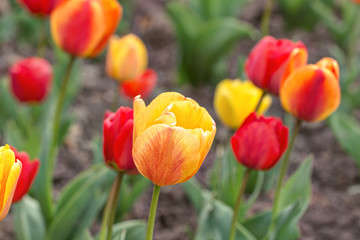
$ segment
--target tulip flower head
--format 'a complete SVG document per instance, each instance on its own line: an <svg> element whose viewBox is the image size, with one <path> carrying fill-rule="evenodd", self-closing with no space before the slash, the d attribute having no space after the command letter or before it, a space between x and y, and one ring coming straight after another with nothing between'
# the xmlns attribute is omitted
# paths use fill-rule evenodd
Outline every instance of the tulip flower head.
<svg viewBox="0 0 360 240"><path fill-rule="evenodd" d="M280 97L281 103L284 109L299 119L311 122L323 121L326 118L336 110L340 104L341 98L341 94L339 82L339 71L337 61L326 58L320 61L315 65L307 65L296 70L287 78L282 82L280 90Z"/></svg>
<svg viewBox="0 0 360 240"><path fill-rule="evenodd" d="M21 162L15 159L15 153L11 150L9 145L7 145L0 147L0 221L4 219L7 215L10 207L15 190L21 171L22 166Z"/></svg>
<svg viewBox="0 0 360 240"><path fill-rule="evenodd" d="M249 116L231 138L231 143L232 149L236 158L239 163L248 168L259 170L267 170L273 167L277 163L287 147L288 141L288 128L282 124L281 120L273 117L266 118L261 116L257 117L255 113L249 114Z"/></svg>
<svg viewBox="0 0 360 240"><path fill-rule="evenodd" d="M155 87L157 83L157 75L155 71L151 69L147 69L142 75L135 79L124 82L119 84L119 90L125 95L132 99L138 95L140 95L144 98L148 97Z"/></svg>
<svg viewBox="0 0 360 240"><path fill-rule="evenodd" d="M11 68L9 73L11 82L11 87L13 94L17 100L23 103L39 103L43 101L47 96L51 86L53 75L52 66L44 59L36 57L32 57L20 61L14 64Z"/></svg>
<svg viewBox="0 0 360 240"><path fill-rule="evenodd" d="M106 72L110 77L115 79L120 82L123 82L138 78L143 74L146 69L148 63L148 59L147 50L145 45L140 38L133 34L129 34L125 36L120 38L114 35L110 40L109 47L107 54L106 65Z"/></svg>
<svg viewBox="0 0 360 240"><path fill-rule="evenodd" d="M261 89L257 88L251 81L245 81L225 79L218 84L215 91L214 102L215 110L218 116L223 123L233 129L237 129L243 122L248 116L248 115L254 111L261 97L262 93ZM271 103L271 96L265 96L259 108L258 113L261 114L267 110Z"/></svg>
<svg viewBox="0 0 360 240"><path fill-rule="evenodd" d="M50 14L54 8L64 0L18 0L19 3L31 13L35 15L43 16L47 16L50 15Z"/></svg>
<svg viewBox="0 0 360 240"><path fill-rule="evenodd" d="M258 87L275 95L279 95L279 91L280 83L283 77L284 73L289 74L289 72L297 68L306 64L307 60L307 52L306 48L302 42L297 42L295 43L289 40L285 39L276 40L275 38L268 36L262 39L251 51L245 63L245 70L249 79Z"/></svg>
<svg viewBox="0 0 360 240"><path fill-rule="evenodd" d="M132 155L133 137L133 109L126 107L121 107L114 113L107 111L105 114L103 125L103 148L104 156L106 164L117 171L130 171L131 173L136 172L136 168L133 159Z"/></svg>
<svg viewBox="0 0 360 240"><path fill-rule="evenodd" d="M133 156L135 165L141 174L152 181L155 185L159 186L172 185L186 181L196 174L211 147L216 131L216 127L215 123L205 108L200 107L195 101L178 93L172 92L169 92L158 95L147 107L142 99L138 95L134 100L134 123Z"/></svg>
<svg viewBox="0 0 360 240"><path fill-rule="evenodd" d="M40 161L37 159L30 161L29 155L25 152L18 152L16 149L12 148L12 151L13 149L15 155L15 159L16 159L21 162L22 166L22 170L16 188L12 201L14 203L20 201L23 197L29 190L33 182L38 171L40 165Z"/></svg>
<svg viewBox="0 0 360 240"><path fill-rule="evenodd" d="M69 1L65 1L58 5L51 15L50 20L51 30L54 41L61 49L74 56L87 57L95 57L102 52L111 36L115 31L119 23L122 16L122 6L115 0L73 0Z"/></svg>

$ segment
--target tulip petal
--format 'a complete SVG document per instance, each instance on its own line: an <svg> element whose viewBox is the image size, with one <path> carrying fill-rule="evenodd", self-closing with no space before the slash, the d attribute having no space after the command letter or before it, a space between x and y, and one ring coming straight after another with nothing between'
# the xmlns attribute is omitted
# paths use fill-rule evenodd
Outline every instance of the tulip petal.
<svg viewBox="0 0 360 240"><path fill-rule="evenodd" d="M151 126L141 133L135 141L133 149L133 156L135 164L140 173L151 180L155 184L159 186L171 185L183 182L187 180L195 174L194 166L198 167L200 160L200 144L198 138L189 130L184 129L180 127L170 127L166 125L161 124ZM163 96L169 98L171 95Z"/></svg>
<svg viewBox="0 0 360 240"><path fill-rule="evenodd" d="M114 156L117 167L121 170L131 170L135 168L135 166L132 159L132 153L131 151L133 142L132 139L133 124L133 120L128 120L122 127L120 131L119 131L114 143L113 148Z"/></svg>

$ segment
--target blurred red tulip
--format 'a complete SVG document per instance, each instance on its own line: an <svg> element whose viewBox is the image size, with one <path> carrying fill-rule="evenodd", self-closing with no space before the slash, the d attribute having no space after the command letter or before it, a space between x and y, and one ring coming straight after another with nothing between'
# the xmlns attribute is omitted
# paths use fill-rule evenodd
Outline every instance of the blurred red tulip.
<svg viewBox="0 0 360 240"><path fill-rule="evenodd" d="M295 43L286 39L277 40L271 36L267 36L262 39L251 51L245 63L245 70L250 80L258 87L275 95L279 95L279 91L280 83L283 77L284 73L289 74L288 72L306 64L307 60L307 51L305 45L301 42L297 42Z"/></svg>
<svg viewBox="0 0 360 240"><path fill-rule="evenodd" d="M141 95L142 98L147 98L151 93L155 87L157 83L157 75L155 71L151 69L147 69L141 76L136 79L130 80L124 82L119 84L119 90L125 95L131 98L133 98L137 96L137 95Z"/></svg>
<svg viewBox="0 0 360 240"><path fill-rule="evenodd" d="M10 74L11 84L12 91L14 95L20 102L29 103L38 103L42 101L46 98L51 86L53 74L52 67L49 62L44 59L36 57L32 57L20 61L14 64L11 68L9 74Z"/></svg>
<svg viewBox="0 0 360 240"><path fill-rule="evenodd" d="M54 8L64 0L18 0L19 3L31 13L36 15L45 16L50 15L50 14Z"/></svg>
<svg viewBox="0 0 360 240"><path fill-rule="evenodd" d="M52 35L56 45L73 56L88 57L95 57L102 52L111 36L115 31L122 16L122 6L115 0L68 0L59 5L52 13L50 21Z"/></svg>
<svg viewBox="0 0 360 240"><path fill-rule="evenodd" d="M341 98L341 94L339 82L339 71L337 61L327 58L321 60L315 65L306 65L296 70L287 78L282 82L280 90L280 97L281 103L284 109L299 119L312 122L324 120L326 118L336 110L340 104Z"/></svg>
<svg viewBox="0 0 360 240"><path fill-rule="evenodd" d="M234 154L238 162L248 168L259 170L267 170L273 167L278 161L287 147L288 141L288 128L282 124L281 120L273 117L266 118L261 116L257 117L255 113L251 113L248 117L231 138L231 143Z"/></svg>
<svg viewBox="0 0 360 240"><path fill-rule="evenodd" d="M103 125L103 151L106 164L112 168L118 171L124 171L137 172L133 159L132 155L133 135L133 110L128 107L121 107L114 113L107 111L105 114Z"/></svg>
<svg viewBox="0 0 360 240"><path fill-rule="evenodd" d="M21 171L17 186L16 187L12 202L14 203L20 201L23 197L28 192L30 188L32 183L34 180L39 168L40 162L39 160L35 159L31 161L30 160L29 155L25 152L18 152L14 147L10 148L13 150L15 155L15 159L16 159L22 163L22 171Z"/></svg>

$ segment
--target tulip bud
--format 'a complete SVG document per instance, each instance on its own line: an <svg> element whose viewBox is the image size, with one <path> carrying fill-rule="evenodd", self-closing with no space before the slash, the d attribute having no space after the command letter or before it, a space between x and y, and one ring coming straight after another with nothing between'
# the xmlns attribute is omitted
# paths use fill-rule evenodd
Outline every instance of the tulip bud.
<svg viewBox="0 0 360 240"><path fill-rule="evenodd" d="M24 103L38 103L44 100L47 96L51 86L53 74L52 70L52 66L44 59L36 57L32 57L20 61L14 64L11 68L9 74L10 74L11 86L12 91L17 100Z"/></svg>
<svg viewBox="0 0 360 240"><path fill-rule="evenodd" d="M295 69L306 64L307 60L307 52L306 48L302 42L293 43L290 40L284 39L277 40L272 37L268 36L262 39L251 51L245 65L245 70L249 79L258 87L275 95L279 95L279 91L280 83L283 77L284 73L288 74Z"/></svg>
<svg viewBox="0 0 360 240"><path fill-rule="evenodd" d="M155 71L151 69L147 69L141 76L135 79L127 81L124 82L119 85L119 89L122 93L130 98L133 98L140 94L143 99L148 97L155 87L157 82L157 75Z"/></svg>
<svg viewBox="0 0 360 240"><path fill-rule="evenodd" d="M132 155L133 133L133 109L126 107L121 107L114 113L107 111L105 114L103 125L103 149L105 161L107 165L114 169L118 171L126 171L137 172Z"/></svg>
<svg viewBox="0 0 360 240"><path fill-rule="evenodd" d="M22 169L15 192L13 198L12 202L15 203L21 200L23 197L29 190L34 180L39 168L40 163L38 159L37 159L30 161L29 155L25 152L17 152L15 148L11 148L13 149L15 155L15 159L16 159L22 163Z"/></svg>
<svg viewBox="0 0 360 240"><path fill-rule="evenodd" d="M280 119L272 117L266 118L261 116L257 118L255 113L252 113L244 122L231 138L231 143L232 149L236 158L239 163L248 168L259 170L267 170L273 167L277 163L287 147L288 141L288 128L283 125Z"/></svg>
<svg viewBox="0 0 360 240"><path fill-rule="evenodd" d="M61 4L52 12L50 21L52 34L54 41L59 47L73 56L88 57L95 57L102 52L111 36L115 32L122 15L122 8L116 0L72 0L70 1L66 1Z"/></svg>
<svg viewBox="0 0 360 240"><path fill-rule="evenodd" d="M50 15L50 14L55 7L62 2L66 0L22 0L18 0L19 3L31 13L35 15L44 16Z"/></svg>
<svg viewBox="0 0 360 240"><path fill-rule="evenodd" d="M325 119L337 109L340 103L341 97L341 93L339 84L337 63L335 61L329 65L324 63L322 60L316 65L307 65L296 70L285 80L282 82L280 90L280 97L281 103L284 109L299 119L312 122L320 121Z"/></svg>
<svg viewBox="0 0 360 240"><path fill-rule="evenodd" d="M0 221L4 219L7 215L12 201L15 190L21 171L22 166L21 162L15 159L14 152L11 150L9 145L0 147L0 171L1 169L0 180Z"/></svg>
<svg viewBox="0 0 360 240"><path fill-rule="evenodd" d="M245 81L225 79L218 84L215 90L214 102L215 110L220 119L223 123L231 128L236 129L239 127L248 116L248 115L254 111L262 95L262 91L254 85L253 85L251 81ZM271 96L265 96L259 108L258 113L263 114L267 110L271 103Z"/></svg>
<svg viewBox="0 0 360 240"><path fill-rule="evenodd" d="M195 101L178 93L171 92L160 94L147 107L142 99L138 95L134 100L134 125L133 156L135 165L141 174L152 181L155 185L159 186L172 185L186 181L196 174L211 147L216 131L216 127L215 123L205 108L200 107Z"/></svg>
<svg viewBox="0 0 360 240"><path fill-rule="evenodd" d="M109 77L113 78L120 82L124 82L133 79L138 78L145 70L147 66L148 62L147 50L145 45L140 38L133 34L129 34L125 36L120 38L116 36L112 37L109 44L109 48L107 53L106 66L106 71Z"/></svg>

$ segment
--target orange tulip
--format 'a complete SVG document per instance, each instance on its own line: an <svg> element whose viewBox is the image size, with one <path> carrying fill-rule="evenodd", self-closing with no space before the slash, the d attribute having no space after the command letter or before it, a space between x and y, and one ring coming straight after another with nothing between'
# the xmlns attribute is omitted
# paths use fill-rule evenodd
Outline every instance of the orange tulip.
<svg viewBox="0 0 360 240"><path fill-rule="evenodd" d="M339 82L339 71L337 63L334 59L326 58L320 61L315 65L307 65L296 70L283 81L280 88L280 97L281 103L284 109L296 117L302 120L314 122L324 120L337 109L340 103L341 97Z"/></svg>
<svg viewBox="0 0 360 240"><path fill-rule="evenodd" d="M6 217L9 210L16 187L20 174L22 166L20 161L16 160L14 152L11 150L9 145L0 147L0 221Z"/></svg>
<svg viewBox="0 0 360 240"><path fill-rule="evenodd" d="M95 57L104 49L111 35L115 32L122 15L122 8L116 0L69 0L62 3L52 12L50 22L52 35L55 43L62 49L72 55L84 57Z"/></svg>
<svg viewBox="0 0 360 240"><path fill-rule="evenodd" d="M120 38L114 35L110 40L109 47L107 54L106 65L106 71L109 76L115 79L120 82L125 82L139 77L143 74L146 69L148 63L148 59L147 50L145 45L140 38L133 34L129 34L125 36Z"/></svg>
<svg viewBox="0 0 360 240"><path fill-rule="evenodd" d="M195 101L178 93L171 92L161 94L156 98L146 107L142 99L138 95L134 100L134 117L133 156L135 165L141 174L152 181L155 185L159 186L172 185L186 181L196 174L211 147L216 131L216 127L215 123L205 108L200 107Z"/></svg>

